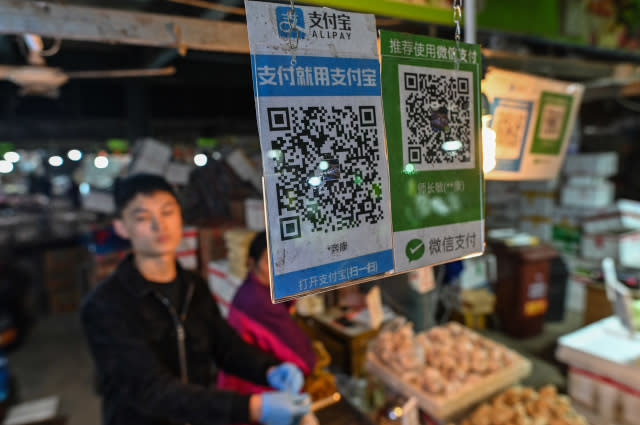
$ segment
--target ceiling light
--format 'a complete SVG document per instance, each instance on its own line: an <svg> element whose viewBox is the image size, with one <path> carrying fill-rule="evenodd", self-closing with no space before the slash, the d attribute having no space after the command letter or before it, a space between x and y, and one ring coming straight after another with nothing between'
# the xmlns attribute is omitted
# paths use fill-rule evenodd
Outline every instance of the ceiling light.
<svg viewBox="0 0 640 425"><path fill-rule="evenodd" d="M14 151L9 151L4 154L4 159L12 163L17 163L20 159L20 154Z"/></svg>
<svg viewBox="0 0 640 425"><path fill-rule="evenodd" d="M53 167L58 167L62 165L64 161L62 157L58 155L53 155L55 156L51 156L48 160L49 165L50 165Z"/></svg>
<svg viewBox="0 0 640 425"><path fill-rule="evenodd" d="M67 154L68 158L73 161L78 161L83 158L82 157L83 155L81 151L77 149L71 149L73 150L69 150Z"/></svg>
<svg viewBox="0 0 640 425"><path fill-rule="evenodd" d="M103 169L108 167L109 163L109 159L105 156L97 156L94 160L94 165L96 168Z"/></svg>
<svg viewBox="0 0 640 425"><path fill-rule="evenodd" d="M0 160L0 173L5 174L9 173L14 170L13 169L14 167L12 163L6 160Z"/></svg>
<svg viewBox="0 0 640 425"><path fill-rule="evenodd" d="M201 154L196 154L194 157L194 162L197 166L201 167L207 164L208 160L207 155L200 153Z"/></svg>

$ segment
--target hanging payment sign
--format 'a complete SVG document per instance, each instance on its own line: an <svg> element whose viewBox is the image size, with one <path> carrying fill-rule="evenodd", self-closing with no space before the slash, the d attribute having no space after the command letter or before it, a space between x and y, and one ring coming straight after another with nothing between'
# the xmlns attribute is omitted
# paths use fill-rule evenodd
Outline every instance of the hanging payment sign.
<svg viewBox="0 0 640 425"><path fill-rule="evenodd" d="M487 179L506 180L531 180L556 178L560 170L579 108L584 88L581 84L566 82L498 69L490 69L482 84L491 104L491 128L496 132L496 168L487 175Z"/></svg>
<svg viewBox="0 0 640 425"><path fill-rule="evenodd" d="M395 271L400 272L447 261L483 251L484 239L483 192L483 178L479 127L480 119L480 92L481 54L479 46L458 42L381 30L382 78L384 111L389 159Z"/></svg>
<svg viewBox="0 0 640 425"><path fill-rule="evenodd" d="M264 188L272 271L272 300L278 301L313 292L322 291L349 281L384 273L393 269L390 227L389 180L385 151L381 99L380 72L374 16L327 9L247 1L246 8L258 122L264 172Z"/></svg>

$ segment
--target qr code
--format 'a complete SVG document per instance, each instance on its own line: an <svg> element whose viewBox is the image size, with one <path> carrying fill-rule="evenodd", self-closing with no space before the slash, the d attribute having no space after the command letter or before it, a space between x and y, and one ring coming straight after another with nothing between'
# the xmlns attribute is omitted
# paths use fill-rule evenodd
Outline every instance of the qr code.
<svg viewBox="0 0 640 425"><path fill-rule="evenodd" d="M548 104L544 106L542 111L541 126L539 133L539 138L554 140L561 138L564 121L564 117L566 113L567 107L563 105Z"/></svg>
<svg viewBox="0 0 640 425"><path fill-rule="evenodd" d="M343 105L339 107L326 105L314 106L288 106L267 108L271 150L269 154L274 172L278 176L276 184L278 214L282 241L302 237L304 228L312 232L332 232L356 228L366 223L374 224L384 219L382 192L383 179L380 173L381 156L378 126L379 114L374 105Z"/></svg>
<svg viewBox="0 0 640 425"><path fill-rule="evenodd" d="M497 107L494 112L492 127L496 134L496 140L500 141L496 149L496 157L503 159L514 159L519 157L525 134L528 122L528 113L526 110L506 107Z"/></svg>
<svg viewBox="0 0 640 425"><path fill-rule="evenodd" d="M475 167L474 134L473 119L475 115L474 108L474 100L472 72L435 69L413 66L399 65L399 75L403 149L404 164L414 164L415 170L420 171L430 170L471 168Z"/></svg>

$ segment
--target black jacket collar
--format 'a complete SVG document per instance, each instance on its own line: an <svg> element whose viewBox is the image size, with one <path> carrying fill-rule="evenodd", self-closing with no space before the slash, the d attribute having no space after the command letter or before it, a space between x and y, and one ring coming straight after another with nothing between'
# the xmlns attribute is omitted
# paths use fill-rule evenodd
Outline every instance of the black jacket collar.
<svg viewBox="0 0 640 425"><path fill-rule="evenodd" d="M116 270L115 274L118 281L129 291L134 295L138 297L143 297L151 293L152 288L143 277L135 265L133 254L130 253L123 259ZM190 285L192 284L191 280L187 278L187 275L178 262L176 262L178 275L186 282Z"/></svg>

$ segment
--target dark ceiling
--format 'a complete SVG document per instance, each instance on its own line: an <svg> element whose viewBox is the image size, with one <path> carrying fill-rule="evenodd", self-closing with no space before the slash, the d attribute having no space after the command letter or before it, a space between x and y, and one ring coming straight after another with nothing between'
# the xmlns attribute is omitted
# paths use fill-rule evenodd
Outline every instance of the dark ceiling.
<svg viewBox="0 0 640 425"><path fill-rule="evenodd" d="M151 136L166 140L193 140L199 136L217 136L225 134L257 134L249 55L245 54L216 53L191 50L182 58L175 49L158 48L63 40L59 53L46 58L47 65L70 71L133 68L157 68L171 65L177 69L175 75L168 77L80 80L71 80L61 88L58 98L20 96L18 87L6 81L0 81L0 141L11 141L25 146L51 142L62 143L97 142L114 136L133 140L141 136ZM205 19L244 22L244 16L179 4L166 0L57 0L51 2L194 17ZM540 40L480 31L479 39L480 44L509 49L523 49L530 53L560 57L568 55L601 59L598 52L583 53L577 48L555 45ZM26 50L19 36L0 36L0 64L26 65ZM388 19L384 28L450 38L453 28ZM243 0L207 0L224 6L243 7ZM611 54L603 59L613 61L621 59ZM46 48L54 40L44 39Z"/></svg>

